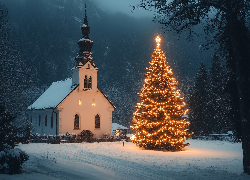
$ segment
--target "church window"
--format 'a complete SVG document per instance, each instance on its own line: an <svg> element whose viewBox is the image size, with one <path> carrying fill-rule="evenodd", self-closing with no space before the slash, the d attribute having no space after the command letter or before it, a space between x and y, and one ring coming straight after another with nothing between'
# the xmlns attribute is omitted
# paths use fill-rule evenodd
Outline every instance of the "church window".
<svg viewBox="0 0 250 180"><path fill-rule="evenodd" d="M52 112L51 119L51 128L53 128L53 114Z"/></svg>
<svg viewBox="0 0 250 180"><path fill-rule="evenodd" d="M100 128L100 116L97 114L95 117L95 128Z"/></svg>
<svg viewBox="0 0 250 180"><path fill-rule="evenodd" d="M93 99L92 104L92 106L96 106L95 99Z"/></svg>
<svg viewBox="0 0 250 180"><path fill-rule="evenodd" d="M82 104L82 102L80 98L78 102L79 106L83 105Z"/></svg>
<svg viewBox="0 0 250 180"><path fill-rule="evenodd" d="M90 88L91 90L92 86L92 80L91 76L90 76L88 84L88 88Z"/></svg>
<svg viewBox="0 0 250 180"><path fill-rule="evenodd" d="M88 82L87 76L88 75L85 75L84 84L84 88L88 88L88 83L87 80Z"/></svg>
<svg viewBox="0 0 250 180"><path fill-rule="evenodd" d="M47 114L45 117L45 126L47 126Z"/></svg>
<svg viewBox="0 0 250 180"><path fill-rule="evenodd" d="M76 114L75 116L74 123L74 129L79 129L79 115Z"/></svg>
<svg viewBox="0 0 250 180"><path fill-rule="evenodd" d="M30 120L32 124L32 115L30 119Z"/></svg>
<svg viewBox="0 0 250 180"><path fill-rule="evenodd" d="M39 115L39 127L41 123L41 115Z"/></svg>

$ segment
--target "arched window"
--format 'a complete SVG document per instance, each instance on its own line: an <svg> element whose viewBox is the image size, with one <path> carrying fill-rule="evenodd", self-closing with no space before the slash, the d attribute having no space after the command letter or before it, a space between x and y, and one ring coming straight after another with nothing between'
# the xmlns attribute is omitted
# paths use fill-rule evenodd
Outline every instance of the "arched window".
<svg viewBox="0 0 250 180"><path fill-rule="evenodd" d="M85 75L84 84L84 88L88 88L88 83L87 80L88 82L87 76L88 75Z"/></svg>
<svg viewBox="0 0 250 180"><path fill-rule="evenodd" d="M52 112L51 119L51 128L53 128L53 114Z"/></svg>
<svg viewBox="0 0 250 180"><path fill-rule="evenodd" d="M95 117L95 128L100 128L100 116L97 114Z"/></svg>
<svg viewBox="0 0 250 180"><path fill-rule="evenodd" d="M90 88L91 90L92 86L92 80L91 76L90 76L88 84L88 88Z"/></svg>
<svg viewBox="0 0 250 180"><path fill-rule="evenodd" d="M47 114L45 117L45 126L47 126Z"/></svg>
<svg viewBox="0 0 250 180"><path fill-rule="evenodd" d="M74 123L74 129L79 129L79 115L76 114L75 116Z"/></svg>

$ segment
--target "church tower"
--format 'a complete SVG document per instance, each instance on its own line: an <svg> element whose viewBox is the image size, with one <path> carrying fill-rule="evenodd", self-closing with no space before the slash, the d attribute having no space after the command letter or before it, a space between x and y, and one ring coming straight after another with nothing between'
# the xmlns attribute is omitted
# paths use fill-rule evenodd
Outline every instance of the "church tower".
<svg viewBox="0 0 250 180"><path fill-rule="evenodd" d="M93 41L89 39L90 28L88 25L88 23L86 11L86 3L85 6L85 15L84 22L81 28L83 36L78 42L79 48L79 52L76 58L75 59L75 66L73 69L72 81L72 85L80 84L79 85L79 91L86 91L91 90L96 91L97 89L97 73L98 69L95 65L93 56L92 55L91 49L93 45Z"/></svg>

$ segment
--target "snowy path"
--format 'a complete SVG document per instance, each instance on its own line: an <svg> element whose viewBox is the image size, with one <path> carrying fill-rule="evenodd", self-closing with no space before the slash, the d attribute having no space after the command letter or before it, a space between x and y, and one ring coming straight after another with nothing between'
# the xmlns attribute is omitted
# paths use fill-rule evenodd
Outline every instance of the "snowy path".
<svg viewBox="0 0 250 180"><path fill-rule="evenodd" d="M0 175L0 178L8 180L25 179L36 180L44 179L48 180L53 179L103 179L164 179L168 180L183 179L214 179L241 180L250 179L250 176L241 173L243 168L242 165L242 151L240 143L234 143L218 141L209 141L189 140L191 144L185 151L179 152L169 152L142 150L131 143L125 142L124 148L121 142L95 143L67 144L51 145L53 144L32 144L24 145L20 144L20 148L25 151L30 155L30 161L25 164L24 169L25 173L20 175L11 176L7 175Z"/></svg>

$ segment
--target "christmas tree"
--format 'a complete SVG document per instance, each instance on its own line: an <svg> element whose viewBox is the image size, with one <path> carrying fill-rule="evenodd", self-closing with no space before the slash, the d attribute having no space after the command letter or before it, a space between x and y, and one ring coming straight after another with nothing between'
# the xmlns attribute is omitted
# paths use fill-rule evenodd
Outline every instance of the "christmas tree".
<svg viewBox="0 0 250 180"><path fill-rule="evenodd" d="M145 69L148 71L145 75L145 83L139 95L142 101L136 105L136 110L133 115L132 125L131 128L137 133L131 138L133 142L140 146L146 149L154 149L174 151L179 151L189 144L183 142L192 134L188 132L189 123L183 116L187 113L188 109L185 108L185 103L183 99L180 95L180 91L176 87L178 83L174 77L172 70L167 64L165 55L160 48L160 43L161 39L157 36L156 40L157 46L153 53L152 57L152 61L150 63L150 67Z"/></svg>

